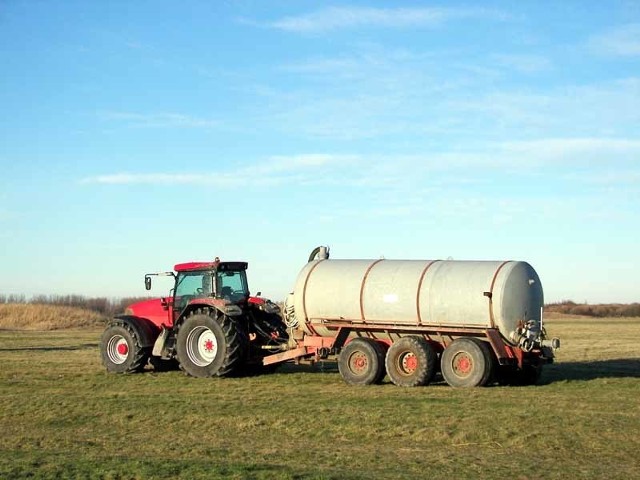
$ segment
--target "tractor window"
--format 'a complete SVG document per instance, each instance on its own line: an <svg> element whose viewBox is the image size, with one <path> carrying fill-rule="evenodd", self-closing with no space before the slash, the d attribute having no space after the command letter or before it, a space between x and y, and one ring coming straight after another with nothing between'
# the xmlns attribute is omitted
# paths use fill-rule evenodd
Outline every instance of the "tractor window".
<svg viewBox="0 0 640 480"><path fill-rule="evenodd" d="M175 295L176 300L175 303L178 308L183 308L192 298L197 297L208 296L212 294L212 276L210 271L195 271L191 272L179 272L176 284Z"/></svg>
<svg viewBox="0 0 640 480"><path fill-rule="evenodd" d="M242 271L218 271L218 278L220 289L219 291L221 296L232 301L239 301L249 296L246 278L246 273L243 269Z"/></svg>

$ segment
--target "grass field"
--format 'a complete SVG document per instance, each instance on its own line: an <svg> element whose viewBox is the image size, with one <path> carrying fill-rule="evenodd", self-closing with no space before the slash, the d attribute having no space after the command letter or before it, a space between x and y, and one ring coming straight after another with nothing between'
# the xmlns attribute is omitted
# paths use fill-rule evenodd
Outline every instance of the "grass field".
<svg viewBox="0 0 640 480"><path fill-rule="evenodd" d="M317 479L430 478L543 479L568 478L640 478L640 319L573 319L552 319L548 325L549 333L564 340L556 363L545 370L540 387L493 387L465 390L453 389L440 382L425 388L403 389L387 384L357 388L344 385L333 364L305 367L285 366L275 375L229 379L194 379L178 372L108 375L100 364L98 349L99 327L46 331L0 330L0 478L150 479L155 478Z"/></svg>

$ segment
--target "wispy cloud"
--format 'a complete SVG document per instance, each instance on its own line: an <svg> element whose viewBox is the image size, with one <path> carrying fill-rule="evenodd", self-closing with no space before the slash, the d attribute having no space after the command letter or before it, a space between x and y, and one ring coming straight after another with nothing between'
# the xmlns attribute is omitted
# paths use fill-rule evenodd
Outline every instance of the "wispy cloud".
<svg viewBox="0 0 640 480"><path fill-rule="evenodd" d="M112 122L120 123L129 128L215 128L219 126L220 122L216 120L186 114L170 112L162 113L142 113L128 112L113 111L99 113L100 118Z"/></svg>
<svg viewBox="0 0 640 480"><path fill-rule="evenodd" d="M143 173L120 172L83 178L80 182L113 185L145 184L210 186L222 188L233 188L245 185L247 176L252 175L254 186L265 187L287 184L304 185L329 185L350 188L423 192L453 188L465 189L472 184L479 184L498 173L513 172L522 177L532 174L543 174L549 165L567 173L577 166L600 167L606 171L612 168L630 168L632 172L638 172L634 162L640 155L640 140L620 138L586 138L556 138L488 143L461 151L428 152L411 155L378 154L374 155L354 154L305 154L286 156L271 156L227 171L184 173L161 172ZM621 177L609 177L610 183Z"/></svg>
<svg viewBox="0 0 640 480"><path fill-rule="evenodd" d="M589 41L589 45L594 52L605 55L614 56L640 56L640 23L632 23L630 24L622 25L602 33L592 36Z"/></svg>
<svg viewBox="0 0 640 480"><path fill-rule="evenodd" d="M295 33L315 33L341 29L365 27L395 28L418 27L431 27L448 21L465 18L480 18L503 19L507 18L506 14L496 11L478 8L383 8L361 7L329 7L305 14L285 17L267 24L268 27Z"/></svg>
<svg viewBox="0 0 640 480"><path fill-rule="evenodd" d="M79 181L83 184L129 185L134 184L163 185L193 185L223 188L233 188L246 185L246 180L249 174L252 179L252 185L263 187L280 185L290 181L301 182L310 181L330 167L344 167L359 161L359 157L352 155L302 154L290 156L273 156L263 160L228 171L193 173L174 173L168 172L140 173L122 172L86 177Z"/></svg>
<svg viewBox="0 0 640 480"><path fill-rule="evenodd" d="M589 158L594 155L600 155L603 161L607 161L614 155L640 156L640 140L623 138L548 138L528 141L502 142L499 147L504 151L516 155L525 153L535 155L543 161L556 159L562 157L585 161L585 156Z"/></svg>
<svg viewBox="0 0 640 480"><path fill-rule="evenodd" d="M498 66L514 70L521 73L528 74L543 72L549 70L552 65L551 61L545 56L532 54L495 54L490 57L492 63L494 63Z"/></svg>

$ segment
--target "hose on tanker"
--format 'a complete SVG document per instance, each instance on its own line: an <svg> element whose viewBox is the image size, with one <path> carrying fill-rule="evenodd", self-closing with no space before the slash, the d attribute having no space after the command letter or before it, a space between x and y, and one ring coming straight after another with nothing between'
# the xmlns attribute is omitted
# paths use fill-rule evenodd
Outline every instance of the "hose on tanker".
<svg viewBox="0 0 640 480"><path fill-rule="evenodd" d="M318 255L323 247L324 246L319 246L315 248L314 248L311 253L309 257L308 262L315 260ZM326 258L330 258L329 257L328 247L327 249Z"/></svg>
<svg viewBox="0 0 640 480"><path fill-rule="evenodd" d="M286 300L284 306L284 311L283 320L285 324L288 328L294 328L298 326L299 322L296 316L294 307L292 299L292 294Z"/></svg>

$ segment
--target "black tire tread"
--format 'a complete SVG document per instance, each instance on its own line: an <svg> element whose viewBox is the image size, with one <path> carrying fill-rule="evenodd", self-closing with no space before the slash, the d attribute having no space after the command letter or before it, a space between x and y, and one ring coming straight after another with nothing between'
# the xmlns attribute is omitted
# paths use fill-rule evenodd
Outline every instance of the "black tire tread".
<svg viewBox="0 0 640 480"><path fill-rule="evenodd" d="M139 373L143 371L149 359L150 353L150 348L142 346L139 333L127 322L117 319L113 319L107 326L101 337L100 348L103 365L107 368L108 371L116 373L115 371L110 369L105 351L107 342L112 336L107 333L114 328L119 328L125 330L131 337L133 344L131 350L133 360L127 365L125 370L117 373Z"/></svg>
<svg viewBox="0 0 640 480"><path fill-rule="evenodd" d="M176 336L178 338L180 334L180 330L189 319L201 315L208 316L218 323L222 329L225 339L225 354L222 363L218 369L209 376L216 376L220 377L229 376L235 373L242 366L245 350L245 346L243 340L245 337L240 329L236 327L236 322L229 317L213 309L201 308L190 313L177 329ZM179 367L184 373L191 374L180 361Z"/></svg>
<svg viewBox="0 0 640 480"><path fill-rule="evenodd" d="M384 362L384 352L380 344L372 338L360 337L350 341L342 350L338 359L338 367L341 375L346 383L352 385L362 385L377 384L381 382L385 375ZM351 351L359 349L368 355L372 367L370 372L365 377L359 377L352 375L347 363L347 358Z"/></svg>
<svg viewBox="0 0 640 480"><path fill-rule="evenodd" d="M453 341L444 351L441 357L441 371L445 380L450 386L466 388L471 387L484 386L488 383L492 376L494 364L493 355L492 351L487 342L471 337L462 337ZM451 369L449 362L451 353L459 348L465 348L467 353L471 354L472 357L475 356L474 363L479 365L478 361L481 361L484 367L479 377L466 379L458 379Z"/></svg>
<svg viewBox="0 0 640 480"><path fill-rule="evenodd" d="M405 387L410 387L423 386L429 384L433 379L436 373L437 367L437 355L434 349L424 338L416 336L406 336L393 343L387 352L385 360L386 371L393 383L398 386ZM409 351L414 354L417 358L418 365L416 371L410 376L404 375L396 369L396 356L405 351Z"/></svg>

